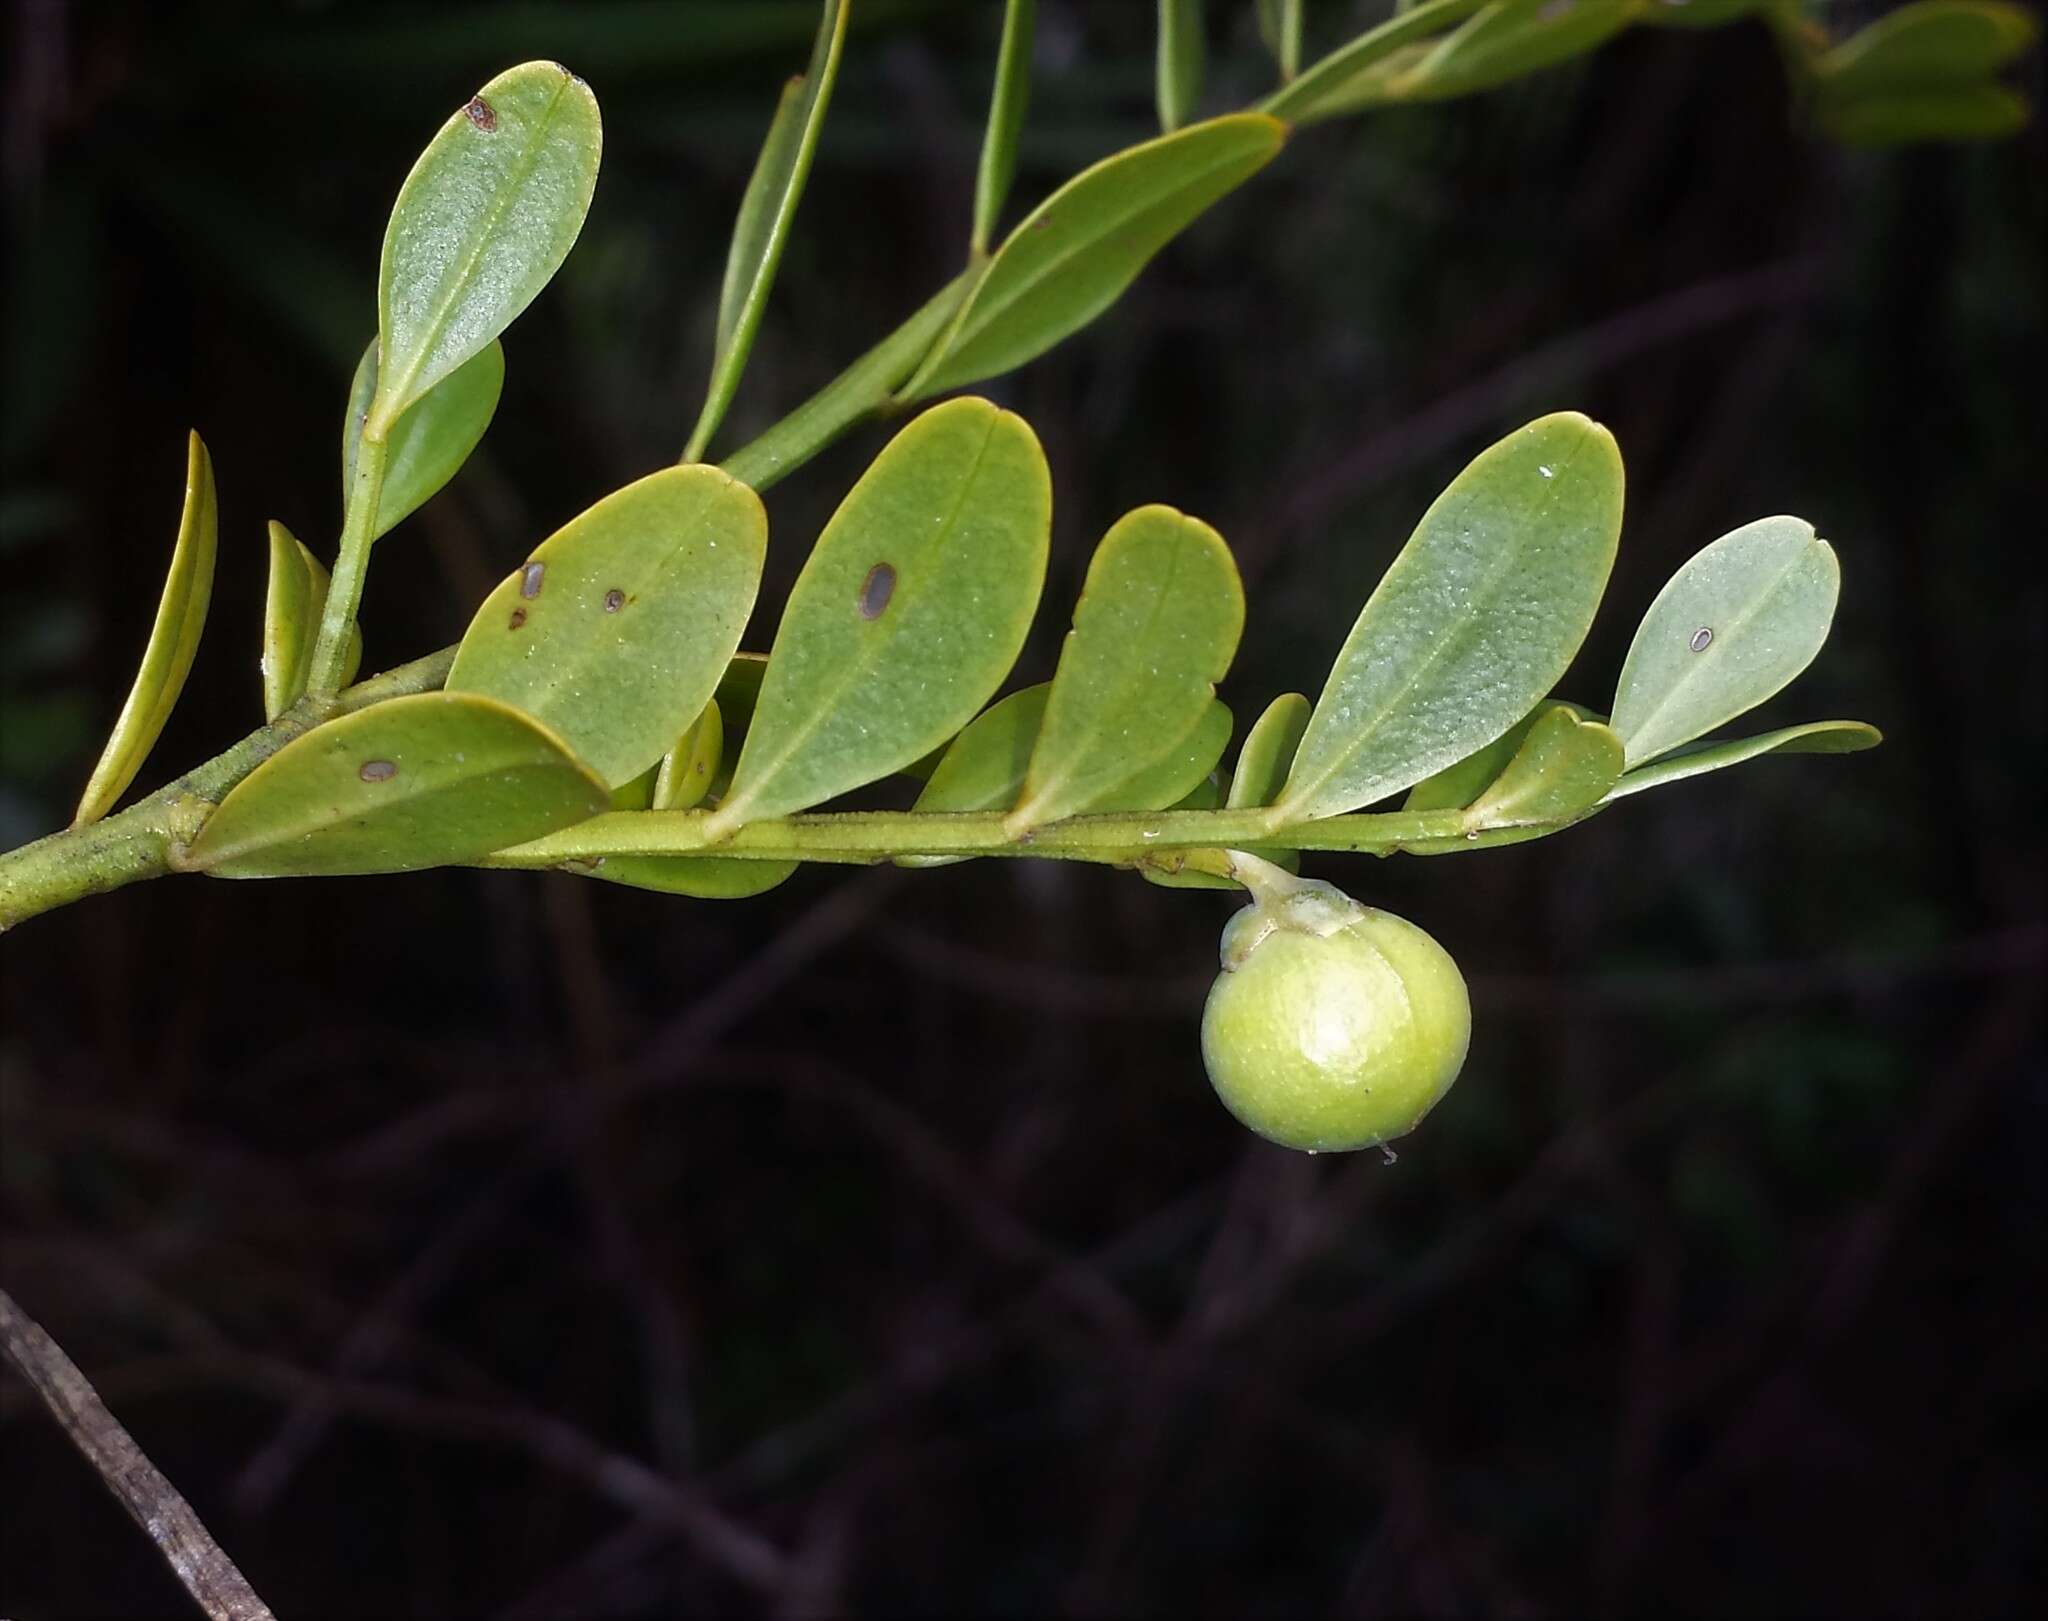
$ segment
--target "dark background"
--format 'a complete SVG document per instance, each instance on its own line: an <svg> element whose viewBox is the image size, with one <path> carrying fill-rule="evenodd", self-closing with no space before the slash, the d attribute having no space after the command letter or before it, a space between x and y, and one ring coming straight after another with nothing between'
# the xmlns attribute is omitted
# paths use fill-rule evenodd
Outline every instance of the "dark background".
<svg viewBox="0 0 2048 1621"><path fill-rule="evenodd" d="M2043 1577L2042 1372L2043 142L1843 154L1804 132L1766 33L1627 35L1587 64L1477 99L1317 128L1168 252L1096 327L989 391L1038 427L1057 481L1053 577L1020 681L1045 678L1092 540L1129 505L1163 498L1218 524L1240 552L1252 612L1226 696L1244 723L1278 690L1315 690L1357 607L1434 492L1487 442L1539 412L1575 406L1613 426L1630 466L1629 517L1606 611L1563 692L1603 708L1637 616L1686 555L1748 518L1797 511L1838 546L1846 578L1832 645L1756 724L1862 716L1889 734L1873 755L1772 760L1645 796L1555 840L1453 860L1322 859L1311 868L1433 931L1470 974L1478 1023L1464 1080L1393 1162L1287 1155L1235 1128L1203 1081L1195 1029L1228 899L1045 862L803 874L764 899L721 905L504 873L255 885L155 882L30 924L0 942L3 1282L71 1351L283 1616L580 1617L726 1613L2017 1613ZM453 641L484 589L564 517L678 453L701 391L726 230L779 83L807 54L811 5L16 4L5 93L9 221L0 737L6 843L61 825L131 676L169 550L188 425L206 434L221 476L222 554L208 641L145 788L256 723L265 518L331 548L345 373L368 336L384 208L445 111L511 60L556 55L590 78L606 111L607 158L591 222L560 280L509 334L506 402L473 468L380 549L366 604L369 669ZM957 266L1000 7L868 5L726 449L819 385ZM13 1381L0 1382L0 1612L17 1619L186 1613L156 1555ZM1046 3L1016 214L1083 163L1151 133L1150 5ZM778 489L757 648L815 529L882 438L864 431ZM1246 4L1212 7L1214 111L1268 85ZM1331 46L1379 8L1320 4L1311 45Z"/></svg>

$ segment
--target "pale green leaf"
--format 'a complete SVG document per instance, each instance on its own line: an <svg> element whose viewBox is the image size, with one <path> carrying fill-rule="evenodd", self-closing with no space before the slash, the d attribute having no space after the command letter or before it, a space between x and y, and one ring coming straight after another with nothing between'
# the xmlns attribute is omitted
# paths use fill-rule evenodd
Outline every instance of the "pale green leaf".
<svg viewBox="0 0 2048 1621"><path fill-rule="evenodd" d="M1006 239L931 355L903 388L902 398L915 400L1014 369L1043 352L1108 309L1158 251L1200 214L1278 155L1286 126L1261 114L1239 114L1200 123L1118 153L1075 176L1023 221Z"/></svg>
<svg viewBox="0 0 2048 1621"><path fill-rule="evenodd" d="M1206 47L1201 0L1157 0L1158 28L1156 67L1156 98L1161 128L1170 133L1186 124L1200 98L1205 72Z"/></svg>
<svg viewBox="0 0 2048 1621"><path fill-rule="evenodd" d="M1881 97L1906 92L1980 87L2004 66L2029 48L2038 36L2038 23L2025 7L1996 0L1918 0L1890 12L1817 58L1812 69L1819 93L1828 98Z"/></svg>
<svg viewBox="0 0 2048 1621"><path fill-rule="evenodd" d="M1475 829L1563 821L1576 817L1600 802L1620 779L1626 758L1621 740L1609 726L1596 721L1581 721L1569 708L1559 704L1540 712L1507 765L1466 812L1467 826Z"/></svg>
<svg viewBox="0 0 2048 1621"><path fill-rule="evenodd" d="M1816 118L1823 129L1833 140L1848 146L1881 147L1933 141L1997 140L2026 127L2029 106L2022 96L1999 85L1977 85L1844 98L1823 96L1816 103Z"/></svg>
<svg viewBox="0 0 2048 1621"><path fill-rule="evenodd" d="M266 720L274 720L303 695L329 583L328 572L282 523L273 521L268 525L269 567L261 664ZM345 686L359 669L362 655L360 630L351 626L349 652L341 679Z"/></svg>
<svg viewBox="0 0 2048 1621"><path fill-rule="evenodd" d="M1606 429L1575 412L1542 417L1481 453L1433 503L1363 609L1335 663L1270 819L1273 826L1348 813L1416 783L1501 735L1532 709L1561 676L1586 636L1611 569L1622 515L1623 475L1619 452Z"/></svg>
<svg viewBox="0 0 2048 1621"><path fill-rule="evenodd" d="M1280 793L1313 710L1307 697L1298 693L1283 693L1274 699L1254 724L1241 747L1225 804L1230 809L1261 808L1271 803Z"/></svg>
<svg viewBox="0 0 2048 1621"><path fill-rule="evenodd" d="M889 774L926 754L964 726L1000 684L1020 651L1043 583L1050 525L1050 481L1042 450L1023 419L970 397L929 409L897 434L849 493L821 535L790 593L730 791L711 826L727 833L743 822L788 815Z"/></svg>
<svg viewBox="0 0 2048 1621"><path fill-rule="evenodd" d="M586 83L555 62L528 62L492 79L436 133L403 184L386 230L379 280L380 369L364 432L382 440L410 405L487 346L526 308L559 268L581 229L594 190L602 143L598 106Z"/></svg>
<svg viewBox="0 0 2048 1621"><path fill-rule="evenodd" d="M1650 0L1494 0L1383 87L1382 94L1389 99L1420 101L1447 99L1481 91L1587 53L1634 21Z"/></svg>
<svg viewBox="0 0 2048 1621"><path fill-rule="evenodd" d="M84 826L105 816L136 776L166 724L187 679L201 639L215 571L218 518L213 468L206 448L196 432L189 435L184 500L174 550L147 645L132 686L78 806L71 826Z"/></svg>
<svg viewBox="0 0 2048 1621"><path fill-rule="evenodd" d="M755 492L714 467L694 465L665 468L605 497L547 540L487 598L460 644L448 690L483 693L518 707L554 728L611 785L627 782L655 763L711 699L732 658L758 591L766 544L766 518Z"/></svg>
<svg viewBox="0 0 2048 1621"><path fill-rule="evenodd" d="M950 743L912 807L917 812L982 812L1011 809L1021 791L1051 689L1050 683L1039 683L1002 698L977 717Z"/></svg>
<svg viewBox="0 0 2048 1621"><path fill-rule="evenodd" d="M1017 146L1028 103L1036 5L1035 0L1007 0L1003 29L987 125L977 170L971 251L977 258L985 253L998 222L1015 173Z"/></svg>
<svg viewBox="0 0 2048 1621"><path fill-rule="evenodd" d="M714 697L661 761L653 787L649 808L664 810L690 809L700 804L711 790L718 777L724 749L724 729L721 708Z"/></svg>
<svg viewBox="0 0 2048 1621"><path fill-rule="evenodd" d="M1561 701L1546 700L1500 737L1413 786L1401 807L1408 812L1467 808L1496 780L1514 757L1533 726L1546 714L1562 708L1582 719L1600 719L1590 711Z"/></svg>
<svg viewBox="0 0 2048 1621"><path fill-rule="evenodd" d="M1350 110L1360 84L1377 84L1388 59L1417 43L1443 33L1479 10L1488 0L1428 0L1422 4L1400 12L1320 59L1260 105L1262 111L1295 124L1313 123Z"/></svg>
<svg viewBox="0 0 2048 1621"><path fill-rule="evenodd" d="M502 392L505 365L502 346L495 340L443 379L401 415L389 433L384 475L370 536L373 540L387 533L448 483L476 448L493 418ZM364 423L377 388L378 345L373 341L364 353L353 382L343 430L342 490L353 489L355 461Z"/></svg>
<svg viewBox="0 0 2048 1621"><path fill-rule="evenodd" d="M1744 739L1702 742L1688 745L1626 772L1606 796L1610 802L1648 789L1727 767L1772 753L1852 753L1877 746L1883 739L1878 729L1861 722L1836 720L1804 724Z"/></svg>
<svg viewBox="0 0 2048 1621"><path fill-rule="evenodd" d="M687 462L699 459L720 424L738 388L807 181L836 78L850 8L847 0L826 0L809 70L786 86L742 201L732 236L719 305L711 379L702 412L683 456Z"/></svg>
<svg viewBox="0 0 2048 1621"><path fill-rule="evenodd" d="M799 863L786 860L626 854L603 857L593 864L575 863L563 869L579 875L634 888L701 899L746 899L775 888L795 872Z"/></svg>
<svg viewBox="0 0 2048 1621"><path fill-rule="evenodd" d="M1200 787L1215 770L1227 748L1233 729L1233 715L1226 705L1210 698L1193 728L1172 749L1141 772L1091 800L1077 814L1120 814L1162 809L1177 805Z"/></svg>
<svg viewBox="0 0 2048 1621"><path fill-rule="evenodd" d="M1122 785L1172 757L1204 715L1233 656L1243 627L1244 599L1235 564L1222 537L1207 525L1164 505L1136 508L1112 525L1096 549L1064 644L1021 799L1006 824L1014 836L1101 804Z"/></svg>
<svg viewBox="0 0 2048 1621"><path fill-rule="evenodd" d="M502 703L471 694L431 692L393 699L327 722L286 745L229 792L176 863L181 868L240 878L399 872L474 860L491 851L538 837L609 808L606 787L543 724Z"/></svg>
<svg viewBox="0 0 2048 1621"><path fill-rule="evenodd" d="M1774 695L1806 668L1827 638L1839 591L1839 565L1831 548L1801 518L1778 516L1755 521L1719 538L1683 565L1651 604L1630 647L1617 688L1612 723L1626 744L1630 763L1639 764L1698 737Z"/></svg>
<svg viewBox="0 0 2048 1621"><path fill-rule="evenodd" d="M1257 18L1261 40L1276 59L1283 85L1293 80L1300 73L1303 32L1303 0L1258 0Z"/></svg>

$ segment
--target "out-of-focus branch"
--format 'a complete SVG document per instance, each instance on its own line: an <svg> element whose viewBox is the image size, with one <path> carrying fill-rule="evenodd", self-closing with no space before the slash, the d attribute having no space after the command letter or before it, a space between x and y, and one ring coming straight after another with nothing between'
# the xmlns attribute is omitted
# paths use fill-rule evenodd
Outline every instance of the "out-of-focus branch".
<svg viewBox="0 0 2048 1621"><path fill-rule="evenodd" d="M178 1578L203 1611L215 1621L273 1621L272 1614L180 1494L150 1462L58 1344L4 1292L0 1290L0 1350L42 1400L65 1433L117 1499L155 1543Z"/></svg>

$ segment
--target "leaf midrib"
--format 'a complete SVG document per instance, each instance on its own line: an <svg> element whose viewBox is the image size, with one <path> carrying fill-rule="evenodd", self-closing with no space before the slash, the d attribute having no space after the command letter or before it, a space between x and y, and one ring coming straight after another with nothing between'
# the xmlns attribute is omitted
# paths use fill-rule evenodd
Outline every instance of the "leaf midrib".
<svg viewBox="0 0 2048 1621"><path fill-rule="evenodd" d="M1450 653L1452 643L1466 638L1440 638L1414 667L1407 679L1394 688L1365 725L1358 729L1352 749L1340 755L1299 795L1285 791L1273 808L1278 811L1326 787L1347 759L1354 759L1393 709ZM1580 434L1578 443L1560 457L1547 496L1535 515L1539 520L1563 494L1563 483L1568 468L1586 446L1586 436ZM1488 572L1485 584L1485 600L1491 604L1500 581L1521 554L1520 547L1503 547L1501 557ZM1381 792L1394 792L1399 784L1386 786Z"/></svg>

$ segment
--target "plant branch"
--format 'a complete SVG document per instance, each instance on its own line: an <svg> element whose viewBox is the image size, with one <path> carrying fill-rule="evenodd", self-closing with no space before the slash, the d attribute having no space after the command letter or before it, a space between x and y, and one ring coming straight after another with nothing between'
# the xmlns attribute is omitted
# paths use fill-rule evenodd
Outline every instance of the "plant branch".
<svg viewBox="0 0 2048 1621"><path fill-rule="evenodd" d="M747 858L866 864L904 855L1041 857L1134 866L1154 852L1281 844L1291 849L1390 854L1412 846L1466 840L1470 833L1460 810L1349 815L1275 828L1267 811L1182 811L1078 816L1040 826L1020 839L1005 830L1005 813L817 812L745 825L723 841L708 834L714 812L691 810L606 813L486 858L485 866L541 869L620 856L714 855Z"/></svg>
<svg viewBox="0 0 2048 1621"><path fill-rule="evenodd" d="M0 856L0 933L37 914L167 872L172 843L188 841L211 806L262 762L322 720L390 699L441 687L454 658L451 647L365 680L322 703L309 697L235 745L122 812L86 826L64 830Z"/></svg>
<svg viewBox="0 0 2048 1621"><path fill-rule="evenodd" d="M357 446L352 483L348 493L343 529L309 673L308 691L316 697L334 694L346 674L349 644L367 572L389 449L385 437L371 438L366 428Z"/></svg>
<svg viewBox="0 0 2048 1621"><path fill-rule="evenodd" d="M57 1343L4 1292L0 1290L0 1350L42 1400L61 1429L116 1498L154 1542L188 1593L212 1621L273 1621L272 1614L181 1495L151 1463Z"/></svg>

